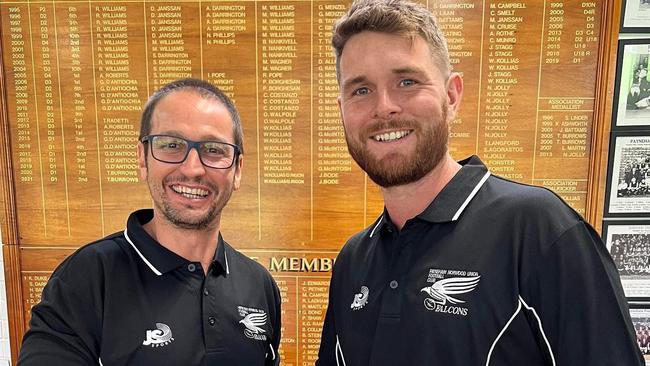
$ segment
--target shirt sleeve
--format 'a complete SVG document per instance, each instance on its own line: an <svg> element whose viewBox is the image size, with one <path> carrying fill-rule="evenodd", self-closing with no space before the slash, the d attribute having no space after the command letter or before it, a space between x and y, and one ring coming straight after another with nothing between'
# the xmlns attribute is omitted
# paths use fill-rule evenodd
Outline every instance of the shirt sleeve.
<svg viewBox="0 0 650 366"><path fill-rule="evenodd" d="M281 317L281 296L277 284L272 279L273 291L275 316L272 322L274 328L273 331L273 337L270 341L269 346L270 348L267 354L265 365L268 366L280 366L280 356L278 350L281 338L281 330L282 326Z"/></svg>
<svg viewBox="0 0 650 366"><path fill-rule="evenodd" d="M329 290L328 304L322 330L321 339L317 360L314 366L334 366L345 365L346 361L338 338L336 313L337 303L337 299L344 276L341 269L349 268L349 248L360 240L365 232L361 232L350 238L339 253L336 259L333 267Z"/></svg>
<svg viewBox="0 0 650 366"><path fill-rule="evenodd" d="M317 360L315 366L337 366L336 358L337 356L337 341L336 336L334 315L332 299L331 298L331 287L330 290L330 298L323 326L321 341Z"/></svg>
<svg viewBox="0 0 650 366"><path fill-rule="evenodd" d="M29 329L23 339L18 361L19 366L63 365L70 366L78 366L99 365L99 359L99 322L100 316L95 310L88 298L84 299L58 277L53 276L48 282L43 291L41 302L32 308ZM87 297L92 297L89 293Z"/></svg>
<svg viewBox="0 0 650 366"><path fill-rule="evenodd" d="M628 366L644 364L637 343L628 308L616 267L599 236L588 224L581 221L564 232L555 243L546 250L536 262L536 267L522 283L521 298L524 308L531 314L531 326L537 328L550 355L558 366L588 365L593 366L623 365Z"/></svg>

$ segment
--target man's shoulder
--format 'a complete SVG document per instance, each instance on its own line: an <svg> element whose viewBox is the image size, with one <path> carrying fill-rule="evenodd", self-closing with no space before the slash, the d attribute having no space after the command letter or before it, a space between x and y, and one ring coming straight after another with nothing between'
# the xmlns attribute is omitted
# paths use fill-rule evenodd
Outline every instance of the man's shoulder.
<svg viewBox="0 0 650 366"><path fill-rule="evenodd" d="M71 256L82 258L90 258L94 257L101 258L110 258L115 256L124 254L124 246L127 242L123 231L119 231L102 238L89 243L81 247L72 254Z"/></svg>
<svg viewBox="0 0 650 366"><path fill-rule="evenodd" d="M236 249L228 243L224 241L227 261L229 267L237 267L237 270L243 270L249 275L267 279L273 282L273 278L267 269L262 264Z"/></svg>
<svg viewBox="0 0 650 366"><path fill-rule="evenodd" d="M558 236L566 230L585 221L580 214L576 211L558 195L548 188L515 182L493 175L486 183L485 189L476 197L478 202L472 211L478 215L474 217L498 218L504 222L508 222L511 227L519 227L528 231L542 231L552 236ZM563 181L561 188L568 192L577 190L576 186L570 181Z"/></svg>
<svg viewBox="0 0 650 366"><path fill-rule="evenodd" d="M359 255L359 251L364 251L370 250L370 246L366 244L377 234L383 224L384 216L382 215L369 226L351 236L346 242L339 253L336 261L338 262L347 256Z"/></svg>
<svg viewBox="0 0 650 366"><path fill-rule="evenodd" d="M491 176L487 183L487 197L495 203L500 204L509 209L517 209L520 214L522 210L526 213L535 213L542 214L550 212L557 214L561 212L565 214L579 219L579 215L557 194L553 191L545 187L516 182L497 176ZM568 192L578 190L577 183L568 180L562 182L557 188Z"/></svg>
<svg viewBox="0 0 650 366"><path fill-rule="evenodd" d="M356 233L349 238L344 246L349 247L347 246L354 247L360 245L364 242L370 239L374 235L373 231L377 231L379 230L383 220L384 220L383 215L371 225Z"/></svg>
<svg viewBox="0 0 650 366"><path fill-rule="evenodd" d="M126 242L123 232L117 232L87 244L79 248L67 257L57 268L52 275L53 277L64 276L69 273L72 276L79 276L79 271L83 271L82 273L90 274L94 272L88 269L103 269L106 265L114 262L121 258L127 257L128 253L125 249L124 245Z"/></svg>

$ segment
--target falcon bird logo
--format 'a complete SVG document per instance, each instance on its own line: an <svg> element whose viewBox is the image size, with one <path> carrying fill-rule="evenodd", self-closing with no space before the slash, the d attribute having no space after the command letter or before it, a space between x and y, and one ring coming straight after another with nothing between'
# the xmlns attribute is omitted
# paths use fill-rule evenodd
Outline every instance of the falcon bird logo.
<svg viewBox="0 0 650 366"><path fill-rule="evenodd" d="M258 339L260 334L267 332L260 327L265 326L267 319L267 314L263 312L260 313L254 312L248 314L241 320L238 322L244 324L245 328L244 333L248 338Z"/></svg>
<svg viewBox="0 0 650 366"><path fill-rule="evenodd" d="M421 291L426 293L430 296L424 300L425 307L429 310L433 310L436 304L444 305L448 302L452 304L464 303L464 301L450 295L456 295L471 292L477 286L481 276L476 276L474 277L455 277L436 281L430 286L422 288Z"/></svg>

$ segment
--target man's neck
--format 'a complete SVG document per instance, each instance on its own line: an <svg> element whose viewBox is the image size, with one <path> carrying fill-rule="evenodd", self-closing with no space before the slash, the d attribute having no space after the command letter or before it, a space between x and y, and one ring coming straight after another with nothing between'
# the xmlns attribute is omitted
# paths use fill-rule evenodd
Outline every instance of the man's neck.
<svg viewBox="0 0 650 366"><path fill-rule="evenodd" d="M143 226L146 231L150 235L159 243L164 247L178 255L190 261L196 262L200 262L205 274L213 260L217 248L220 225L220 219L211 227L203 230L182 229L177 227L155 214L153 219Z"/></svg>
<svg viewBox="0 0 650 366"><path fill-rule="evenodd" d="M406 221L416 216L425 210L460 169L462 167L457 163L447 154L434 169L418 181L404 185L381 189L386 209L390 216L391 220L400 231L405 226Z"/></svg>

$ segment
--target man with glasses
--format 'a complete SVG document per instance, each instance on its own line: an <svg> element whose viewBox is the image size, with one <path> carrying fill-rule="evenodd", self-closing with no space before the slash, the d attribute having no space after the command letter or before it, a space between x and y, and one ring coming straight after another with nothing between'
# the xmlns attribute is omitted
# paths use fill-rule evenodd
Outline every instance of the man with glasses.
<svg viewBox="0 0 650 366"><path fill-rule="evenodd" d="M452 71L447 44L434 16L422 3L405 0L356 0L333 27L332 36L340 92L338 102L350 155L380 188L385 209L373 224L349 239L338 256L332 273L328 308L325 319L317 366L443 365L448 366L641 366L642 362L617 269L597 233L579 215L549 190L513 182L494 176L476 155L458 163L452 159L448 147L450 126L457 117L463 94L462 75Z"/></svg>
<svg viewBox="0 0 650 366"><path fill-rule="evenodd" d="M223 240L220 234L221 213L234 191L239 188L243 158L242 126L237 111L229 98L211 84L200 80L184 79L164 86L148 100L142 117L138 156L140 175L148 184L154 208L133 212L128 219L126 229L83 247L64 261L54 272L43 292L42 301L33 308L29 331L25 334L18 365L246 365L279 365L278 349L280 337L281 317L279 289L269 273L260 265L236 251Z"/></svg>

